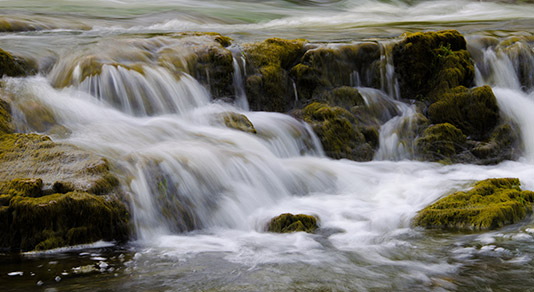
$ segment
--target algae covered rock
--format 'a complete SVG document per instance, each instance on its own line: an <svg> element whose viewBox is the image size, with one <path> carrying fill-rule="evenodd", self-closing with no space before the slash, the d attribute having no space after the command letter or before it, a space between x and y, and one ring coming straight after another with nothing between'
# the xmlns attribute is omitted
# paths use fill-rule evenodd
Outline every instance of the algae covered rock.
<svg viewBox="0 0 534 292"><path fill-rule="evenodd" d="M27 74L28 65L22 60L13 56L10 53L0 49L0 78L3 76L9 76L13 77L22 76Z"/></svg>
<svg viewBox="0 0 534 292"><path fill-rule="evenodd" d="M427 99L433 101L440 93L458 86L464 86L468 87L472 85L474 76L474 66L466 47L466 43L465 39L458 31L452 30L445 30L447 31L407 33L402 41L397 44L393 49L393 58L396 72L399 78L401 94L402 98L425 100Z"/></svg>
<svg viewBox="0 0 534 292"><path fill-rule="evenodd" d="M374 154L373 146L375 143L376 136L367 131L363 131L359 128L358 123L353 115L345 109L328 105L323 103L314 102L303 109L294 113L298 117L302 119L310 125L320 140L326 155L333 158L338 159L344 158L359 161L368 161L372 159ZM365 140L367 135L369 141Z"/></svg>
<svg viewBox="0 0 534 292"><path fill-rule="evenodd" d="M424 132L422 137L419 138L415 141L418 152L424 160L435 161L452 160L454 156L466 149L466 136L457 128L455 126L448 123L443 123L428 127Z"/></svg>
<svg viewBox="0 0 534 292"><path fill-rule="evenodd" d="M497 102L492 90L489 86L485 86L469 89L461 86L442 94L437 102L433 103L428 109L428 116L433 123L450 123L460 129L463 133L476 139L480 139L486 137L495 127L499 121L500 117Z"/></svg>
<svg viewBox="0 0 534 292"><path fill-rule="evenodd" d="M420 211L413 221L413 225L428 228L433 228L459 230L485 230L496 229L508 224L516 223L525 218L528 214L532 212L532 204L534 201L534 192L521 190L519 179L513 178L500 178L498 179L489 179L477 182L473 188L467 192L460 191L443 198L431 205Z"/></svg>
<svg viewBox="0 0 534 292"><path fill-rule="evenodd" d="M220 115L224 123L227 127L249 133L254 134L258 133L257 132L252 123L245 115L236 113L234 112L227 112Z"/></svg>
<svg viewBox="0 0 534 292"><path fill-rule="evenodd" d="M243 52L246 57L247 63L247 77L245 81L245 88L251 110L260 110L282 112L286 112L290 110L295 100L295 95L292 82L289 76L289 70L298 63L305 51L304 47L306 40L288 40L276 38L272 38L261 42L243 45Z"/></svg>
<svg viewBox="0 0 534 292"><path fill-rule="evenodd" d="M128 214L123 204L116 200L83 192L76 191L65 194L55 194L34 198L23 196L14 196L10 201L8 206L2 211L8 213L9 221L1 223L0 247L26 251L35 249L40 250L55 248L67 245L73 245L93 242L99 240L108 240L125 241L128 237Z"/></svg>
<svg viewBox="0 0 534 292"><path fill-rule="evenodd" d="M313 233L318 227L317 222L317 218L313 216L301 214L294 215L289 213L285 213L272 219L271 220L267 228L268 232L285 233L298 232L302 232Z"/></svg>

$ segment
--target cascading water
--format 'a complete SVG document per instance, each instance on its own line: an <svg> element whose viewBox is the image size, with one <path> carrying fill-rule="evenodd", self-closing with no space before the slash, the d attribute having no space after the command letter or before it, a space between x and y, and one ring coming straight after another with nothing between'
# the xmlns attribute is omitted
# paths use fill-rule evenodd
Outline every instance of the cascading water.
<svg viewBox="0 0 534 292"><path fill-rule="evenodd" d="M36 284L50 289L215 291L364 291L525 290L532 286L534 223L532 218L497 231L467 234L427 232L411 227L411 221L418 211L451 191L464 190L474 181L494 177L519 177L523 189L534 189L534 135L530 128L534 111L532 45L527 39L478 41L472 36L468 40L477 68L477 85L491 84L502 111L520 127L526 158L490 166L459 164L447 165L409 160L413 158L414 127L417 122L417 109L399 95L390 53L392 38L404 32L453 27L467 34L501 35L509 33L501 28L512 24L518 35L531 30L534 7L497 2L457 1L202 1L210 10L193 1L98 1L94 3L51 1L48 8L37 1L2 1L10 18L17 20L19 25L29 22L46 30L15 33L0 33L0 47L35 59L42 75L2 79L3 98L9 99L20 130L44 132L56 141L69 143L109 159L131 204L137 240L116 252L75 250L63 256L53 252L2 262L0 283L7 291L35 288ZM381 71L376 89L368 88L372 80L361 72L347 72L351 85L357 88L380 127L380 146L373 161L363 163L325 158L318 139L308 125L285 114L248 111L245 92L246 63L241 56L233 58L233 74L231 80L237 99L212 100L206 86L188 74L186 52L194 51L202 44L181 40L176 31L217 31L231 36L235 43L260 41L268 37L306 38L321 43L363 40L380 43L382 51L380 67L366 68ZM273 234L264 231L269 219L285 212L317 215L321 223L318 233ZM50 279L39 284L42 270L83 260L89 272L70 277L72 266L59 269ZM30 125L31 113L28 108L50 113L57 125L36 129ZM226 124L226 116L248 118L255 131ZM28 284L23 287L12 284L21 269ZM60 10L72 12L58 20Z"/></svg>

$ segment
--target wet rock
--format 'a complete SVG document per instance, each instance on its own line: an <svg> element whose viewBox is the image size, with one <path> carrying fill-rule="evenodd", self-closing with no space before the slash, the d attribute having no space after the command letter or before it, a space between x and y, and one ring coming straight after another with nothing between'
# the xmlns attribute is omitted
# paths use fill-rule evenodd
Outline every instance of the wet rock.
<svg viewBox="0 0 534 292"><path fill-rule="evenodd" d="M301 214L294 215L289 213L284 213L279 216L272 219L269 224L267 228L268 232L285 233L298 232L302 232L313 233L318 227L317 222L317 218L313 216Z"/></svg>
<svg viewBox="0 0 534 292"><path fill-rule="evenodd" d="M534 201L534 192L521 190L519 180L515 178L503 178L499 179L489 179L478 182L471 190L465 192L460 191L443 198L435 203L420 211L413 221L413 225L429 228L460 230L489 230L503 227L504 225L516 223L525 218L528 214L532 212L532 204Z"/></svg>
<svg viewBox="0 0 534 292"><path fill-rule="evenodd" d="M372 160L374 153L373 146L378 143L376 141L378 133L368 129L362 130L352 113L340 107L336 107L323 103L314 102L306 107L302 110L294 112L295 116L302 119L310 125L319 138L326 154L330 157L337 159L345 158L357 161L367 161Z"/></svg>
<svg viewBox="0 0 534 292"><path fill-rule="evenodd" d="M358 85L370 86L374 75L373 64L378 62L380 58L380 49L377 43L366 42L360 43L325 47L321 46L314 48L309 48L302 57L300 63L295 66L291 69L290 76L295 79L299 99L306 101L312 99L320 99L325 93L334 88L344 86L360 86Z"/></svg>
<svg viewBox="0 0 534 292"><path fill-rule="evenodd" d="M108 161L100 157L70 145L55 143L46 136L35 134L8 133L10 132L0 132L0 250L21 251L49 249L69 245L93 242L99 240L108 240L125 241L128 236L128 214L125 205L119 200L118 179L111 173ZM1 115L0 124L9 124L10 115Z"/></svg>
<svg viewBox="0 0 534 292"><path fill-rule="evenodd" d="M500 118L499 110L496 99L490 86L484 86L470 89L460 86L448 92L441 94L438 101L432 104L428 109L428 115L432 123L443 123L447 122L457 127L465 134L476 140L482 139L488 136L498 123Z"/></svg>
<svg viewBox="0 0 534 292"><path fill-rule="evenodd" d="M401 94L402 98L434 101L438 95L450 89L460 86L470 87L473 83L474 73L474 66L466 47L466 42L463 36L458 32L454 30L445 30L447 31L407 33L402 41L397 44L393 49L393 58L396 72L399 78Z"/></svg>
<svg viewBox="0 0 534 292"><path fill-rule="evenodd" d="M455 126L448 123L443 123L428 127L420 138L416 139L415 143L419 154L424 160L431 161L440 161L451 162L456 160L455 156L466 149L466 136L457 128Z"/></svg>
<svg viewBox="0 0 534 292"><path fill-rule="evenodd" d="M522 148L520 144L520 138L518 129L511 124L511 122L506 122L496 127L488 140L476 143L471 151L471 153L479 159L481 164L495 164L505 160L512 160L517 159L520 155Z"/></svg>
<svg viewBox="0 0 534 292"><path fill-rule="evenodd" d="M5 76L15 77L20 76L27 75L29 70L29 65L25 61L20 58L15 57L10 53L0 49L0 77Z"/></svg>
<svg viewBox="0 0 534 292"><path fill-rule="evenodd" d="M227 127L249 133L254 134L258 133L251 122L245 115L232 112L222 113L221 117L224 123Z"/></svg>
<svg viewBox="0 0 534 292"><path fill-rule="evenodd" d="M10 106L7 102L0 98L0 135L6 133L13 133L14 129L14 126L11 121L11 110Z"/></svg>
<svg viewBox="0 0 534 292"><path fill-rule="evenodd" d="M276 38L272 38L261 42L243 45L243 52L246 57L247 63L247 77L245 81L245 90L249 101L249 105L252 110L258 110L282 112L288 112L292 107L295 100L293 85L288 73L291 68L296 65L304 53L305 40L287 40Z"/></svg>

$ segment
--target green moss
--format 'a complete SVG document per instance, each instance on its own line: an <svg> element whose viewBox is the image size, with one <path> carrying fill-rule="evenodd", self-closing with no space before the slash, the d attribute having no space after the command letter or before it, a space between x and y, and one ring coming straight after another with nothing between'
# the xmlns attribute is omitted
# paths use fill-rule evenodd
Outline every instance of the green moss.
<svg viewBox="0 0 534 292"><path fill-rule="evenodd" d="M431 161L451 161L455 155L465 149L466 137L461 130L457 129L455 126L448 123L443 123L428 127L424 132L422 137L418 138L416 141L416 147L419 154L424 160Z"/></svg>
<svg viewBox="0 0 534 292"><path fill-rule="evenodd" d="M489 179L476 183L472 189L466 192L457 192L442 199L422 210L419 213L414 219L413 224L421 227L461 230L486 230L500 228L507 224L516 223L525 218L527 214L532 213L532 202L534 202L534 192L521 190L519 179L505 178L503 179Z"/></svg>
<svg viewBox="0 0 534 292"><path fill-rule="evenodd" d="M518 130L513 127L509 122L496 127L488 140L476 144L471 151L477 158L481 159L481 163L486 164L493 164L498 163L504 160L509 160L516 159L520 154L521 148L519 144L520 139Z"/></svg>
<svg viewBox="0 0 534 292"><path fill-rule="evenodd" d="M13 133L14 129L14 127L12 123L11 122L11 109L9 104L5 101L1 99L0 100L0 135L7 133Z"/></svg>
<svg viewBox="0 0 534 292"><path fill-rule="evenodd" d="M258 110L285 112L289 110L295 100L293 86L287 71L297 64L304 51L305 40L287 40L276 38L272 38L261 42L243 45L243 52L247 60L247 72L251 72L245 81L245 88L251 109Z"/></svg>
<svg viewBox="0 0 534 292"><path fill-rule="evenodd" d="M294 215L289 213L284 213L279 216L272 219L269 224L267 228L268 232L284 233L297 232L305 232L312 233L318 228L317 223L317 218L313 216L301 214Z"/></svg>
<svg viewBox="0 0 534 292"><path fill-rule="evenodd" d="M482 139L488 136L497 124L500 118L497 102L492 90L489 86L484 86L470 89L460 86L440 96L438 101L432 104L428 110L428 115L432 123L450 123L457 127L464 133L474 139Z"/></svg>
<svg viewBox="0 0 534 292"><path fill-rule="evenodd" d="M34 197L38 197L42 195L43 182L42 179L36 178L38 179L13 179L12 181L5 183L0 183L0 194L12 196L21 196Z"/></svg>
<svg viewBox="0 0 534 292"><path fill-rule="evenodd" d="M128 236L128 214L123 204L110 197L97 196L77 191L64 194L54 194L36 198L16 196L11 199L8 209L10 218L9 225L4 227L0 232L9 234L0 243L0 247L25 251L35 249L48 249L68 245L88 243L100 240L110 240L125 241Z"/></svg>
<svg viewBox="0 0 534 292"><path fill-rule="evenodd" d="M207 87L215 98L220 98L233 96L234 92L232 77L234 73L233 62L233 57L231 51L218 44L216 45L211 45L196 49L194 57L189 60L192 73L199 82ZM215 41L219 43L216 37Z"/></svg>
<svg viewBox="0 0 534 292"><path fill-rule="evenodd" d="M9 53L1 49L0 50L0 78L3 76L9 76L13 77L22 76L26 74L25 66L22 60L16 58Z"/></svg>
<svg viewBox="0 0 534 292"><path fill-rule="evenodd" d="M258 133L251 122L245 115L232 112L226 112L221 115L222 118L224 123L227 127L249 133L254 134Z"/></svg>
<svg viewBox="0 0 534 292"><path fill-rule="evenodd" d="M393 56L396 72L399 78L402 98L417 99L421 100L426 99L435 100L436 96L443 92L458 86L465 86L469 87L473 82L474 76L474 67L469 54L466 49L466 42L463 36L458 32L454 30L445 30L447 31L416 33L407 33L404 39L393 48Z"/></svg>
<svg viewBox="0 0 534 292"><path fill-rule="evenodd" d="M322 103L314 102L303 109L302 111L296 112L296 116L301 118L311 126L319 138L323 146L325 153L330 157L337 159L345 158L358 161L367 161L371 160L374 154L373 148L367 142L365 137L360 130L357 122L352 114L348 111L340 107L333 107Z"/></svg>

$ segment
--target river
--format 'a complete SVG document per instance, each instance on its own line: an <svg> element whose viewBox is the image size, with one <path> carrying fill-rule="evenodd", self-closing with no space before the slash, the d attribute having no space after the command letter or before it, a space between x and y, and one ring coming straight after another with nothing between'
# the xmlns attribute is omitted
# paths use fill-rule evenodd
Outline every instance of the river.
<svg viewBox="0 0 534 292"><path fill-rule="evenodd" d="M412 228L410 222L417 212L448 193L466 188L475 181L495 177L518 177L523 189L534 190L534 82L520 83L519 66L534 69L534 53L526 40L534 34L534 5L519 1L414 1L342 0L265 1L119 0L70 1L0 0L0 17L32 29L0 33L0 48L34 59L43 73L25 78L4 78L5 90L25 99L42 103L68 131L68 135L51 135L55 141L70 143L107 158L116 167L132 204L136 238L123 247L106 242L39 253L0 256L0 287L5 291L471 291L524 291L534 288L534 217L496 231L477 233L438 232ZM399 110L383 125L380 135L381 148L372 162L327 159L309 126L285 114L249 111L245 96L235 103L215 100L199 82L187 74L176 80L167 69L151 61L148 51L177 42L172 33L189 31L218 32L233 39L234 46L271 37L302 38L321 44L369 41L384 44L398 41L403 32L455 28L464 34L477 65L477 85L491 85L503 114L518 124L525 149L520 159L489 166L462 164L445 165L412 160L409 149L394 135L400 120L412 118L413 107L396 99L395 80L387 78L384 91L358 87L366 99L385 98ZM142 73L117 66L103 66L101 75L63 88L56 86L64 71L75 67L84 56L115 58L129 56L143 61ZM274 234L263 231L271 218L285 212L313 214L321 219L319 233ZM230 111L246 115L258 131L256 136L224 127L215 117ZM479 46L483 36L502 41L515 37L523 57L519 63L513 55ZM169 200L164 205L172 215L178 211L189 215L179 218L162 211L155 198L164 188L180 192L179 204ZM233 86L243 87L238 77ZM24 130L24 118L17 125Z"/></svg>

